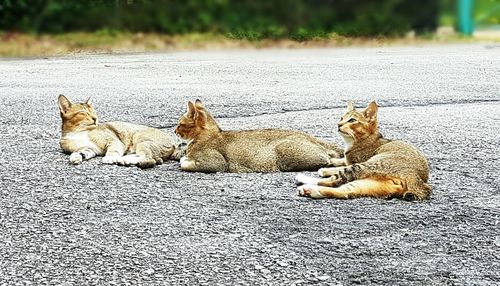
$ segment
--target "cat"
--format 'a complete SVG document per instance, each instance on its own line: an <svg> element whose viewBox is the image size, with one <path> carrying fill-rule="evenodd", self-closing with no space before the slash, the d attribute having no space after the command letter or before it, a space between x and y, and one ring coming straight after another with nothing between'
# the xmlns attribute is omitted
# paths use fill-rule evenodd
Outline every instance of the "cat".
<svg viewBox="0 0 500 286"><path fill-rule="evenodd" d="M200 100L188 103L187 113L181 116L175 130L176 134L183 139L189 141L185 156L180 159L181 170L196 172L270 172L316 170L322 167L333 166L333 162L342 156L342 149L334 144L329 143L302 132L274 129L267 129L236 131L222 131L216 121L205 108Z"/></svg>
<svg viewBox="0 0 500 286"><path fill-rule="evenodd" d="M333 168L320 168L317 173L322 177L329 177L324 179L318 179L299 174L296 178L297 183L304 185L298 187L298 195L314 198L329 198L348 199L360 197L397 198L408 200L417 200L428 199L431 194L431 188L427 183L429 176L429 169L428 162L424 154L411 145L402 141L394 141L383 138L379 132L377 120L378 106L374 100L364 110L358 111L350 101L348 105L348 110L341 118L338 124L338 130L346 144L344 158L336 162L337 166Z"/></svg>
<svg viewBox="0 0 500 286"><path fill-rule="evenodd" d="M106 164L135 165L141 168L150 168L168 159L180 159L182 151L173 137L158 129L140 125L117 121L98 124L98 117L92 105L90 98L84 103L73 103L63 95L59 95L58 102L62 124L62 135L60 139L60 146L65 153L70 155L70 162L76 165L96 156L104 156L101 161Z"/></svg>

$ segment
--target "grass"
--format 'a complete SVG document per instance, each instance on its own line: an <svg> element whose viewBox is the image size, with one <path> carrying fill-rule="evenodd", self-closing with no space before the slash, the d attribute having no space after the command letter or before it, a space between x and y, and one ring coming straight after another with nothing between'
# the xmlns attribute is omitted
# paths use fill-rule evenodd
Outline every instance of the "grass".
<svg viewBox="0 0 500 286"><path fill-rule="evenodd" d="M475 42L482 39L461 37L451 33L442 33L427 35L420 37L409 36L402 38L356 38L344 37L333 34L327 35L322 35L305 40L299 36L293 39L243 39L228 35L212 34L208 33L203 34L168 35L148 33L129 33L110 30L102 30L94 33L69 33L54 35L36 35L16 33L0 33L0 57L29 57L60 56L84 53L122 53L168 51L212 49L263 48L289 48L322 47L371 46L404 45L461 42ZM488 41L500 42L500 38L488 39Z"/></svg>

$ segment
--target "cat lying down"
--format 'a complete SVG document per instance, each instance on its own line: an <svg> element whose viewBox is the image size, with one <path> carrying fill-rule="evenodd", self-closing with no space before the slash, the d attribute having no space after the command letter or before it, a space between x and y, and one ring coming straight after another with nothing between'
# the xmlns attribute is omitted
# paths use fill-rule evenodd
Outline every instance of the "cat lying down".
<svg viewBox="0 0 500 286"><path fill-rule="evenodd" d="M180 159L182 151L175 139L159 129L118 121L104 123L100 124L96 113L89 99L84 103L73 103L64 96L60 94L58 101L62 123L62 135L60 139L60 146L65 153L70 154L70 162L75 165L96 156L104 156L101 161L106 164L116 164L128 166L135 165L141 168L150 168L167 160Z"/></svg>
<svg viewBox="0 0 500 286"><path fill-rule="evenodd" d="M353 104L349 102L347 112L342 116L338 124L338 131L346 143L345 155L343 161L338 161L337 167L319 169L318 173L323 179L312 178L302 174L297 175L296 181L303 186L298 187L299 195L318 199L323 198L329 198L348 199L360 197L399 198L407 200L417 200L428 199L431 194L431 188L427 183L429 175L429 169L428 162L424 154L408 143L398 140L390 140L383 138L378 129L377 115L378 107L376 102L372 102L363 110L356 110Z"/></svg>
<svg viewBox="0 0 500 286"><path fill-rule="evenodd" d="M235 131L223 131L205 108L199 99L194 103L189 101L187 112L179 120L176 130L176 134L189 142L186 151L186 156L181 158L181 169L185 171L200 172L271 172L317 170L322 167L334 166L336 161L342 156L343 150L335 144L329 143L302 132L288 130L266 129Z"/></svg>

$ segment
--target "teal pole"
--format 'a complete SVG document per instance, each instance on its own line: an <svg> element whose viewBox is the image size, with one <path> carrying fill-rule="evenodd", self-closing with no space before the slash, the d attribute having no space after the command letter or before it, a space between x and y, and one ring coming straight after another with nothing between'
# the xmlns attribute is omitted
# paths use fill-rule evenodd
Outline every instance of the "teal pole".
<svg viewBox="0 0 500 286"><path fill-rule="evenodd" d="M474 27L473 18L473 5L474 0L458 0L458 27L460 32L465 35L472 35Z"/></svg>

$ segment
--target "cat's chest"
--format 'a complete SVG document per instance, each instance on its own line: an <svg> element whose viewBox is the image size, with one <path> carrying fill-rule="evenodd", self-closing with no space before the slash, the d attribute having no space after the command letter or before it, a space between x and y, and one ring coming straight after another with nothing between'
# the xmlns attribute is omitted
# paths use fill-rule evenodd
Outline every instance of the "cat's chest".
<svg viewBox="0 0 500 286"><path fill-rule="evenodd" d="M96 154L100 154L104 151L90 139L89 132L85 131L86 132L73 132L65 134L61 139L60 143L63 150L67 152L74 152L79 150L83 148L89 148L93 150Z"/></svg>

